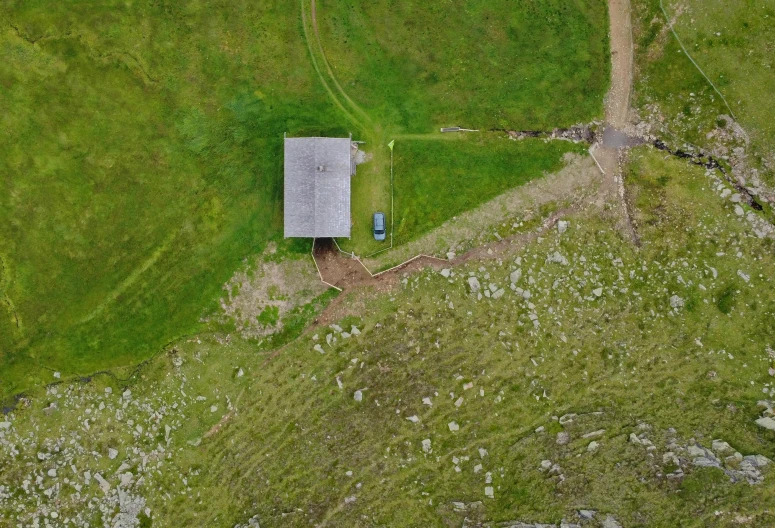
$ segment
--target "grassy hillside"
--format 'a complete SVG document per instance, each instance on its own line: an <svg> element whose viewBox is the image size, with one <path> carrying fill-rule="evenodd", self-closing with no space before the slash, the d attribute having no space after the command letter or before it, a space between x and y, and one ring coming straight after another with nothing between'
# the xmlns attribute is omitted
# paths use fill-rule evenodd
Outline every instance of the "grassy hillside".
<svg viewBox="0 0 775 528"><path fill-rule="evenodd" d="M454 71L454 77L441 78L457 95L440 98L436 81L417 75L410 88L392 89L396 75L407 81L407 71L375 68L367 53L342 58L338 40L325 38L318 49L307 4L268 2L163 3L59 2L5 2L0 8L0 349L0 394L11 395L49 376L44 369L59 370L66 376L138 362L170 340L199 329L199 318L213 306L221 287L245 258L258 252L282 231L282 135L353 135L365 139L375 157L356 184L357 225L367 225L372 210L386 209L388 168L385 154L386 130L425 130L442 118L471 120L480 114L496 125L492 104L505 107L505 122L540 127L587 119L598 112L606 78L602 1L552 8L550 17L516 19L540 8L527 5L498 30L493 10L470 7L438 18L435 7L404 4L389 20L393 29L403 20L417 28L429 23L440 31L469 26L469 37L451 43L438 40L432 71ZM336 67L369 79L369 84L346 90L369 111L366 119L350 120L351 103L343 105L324 64L323 54L331 53ZM397 41L383 42L383 26L372 19L376 35L360 24L356 45L382 50L372 55L395 66L405 63L396 54ZM526 54L523 48L544 31L557 35L560 25L573 27L572 45L557 47L557 38ZM327 32L351 5L327 2L318 7L317 19ZM565 83L558 96L556 79L569 69L582 72L584 91ZM432 52L431 43L410 38L403 46L413 53ZM489 61L473 61L471 38L478 39ZM490 76L486 88L475 83L499 71L510 73L504 82ZM512 84L521 71L538 89ZM549 85L563 104L544 105ZM576 102L572 114L560 112L569 98ZM386 2L369 4L376 17ZM406 111L406 103L425 110L417 114ZM454 65L463 52L467 58L463 68Z"/></svg>
<svg viewBox="0 0 775 528"><path fill-rule="evenodd" d="M134 513L144 526L247 526L251 517L264 526L452 526L507 522L555 523L581 520L579 510L596 510L594 526L611 514L624 526L735 526L745 518L751 527L772 525L775 484L771 466L751 455L775 458L775 434L753 423L765 410L756 403L774 397L772 344L773 276L772 242L756 238L700 170L650 150L635 152L627 177L643 246L638 252L617 234L597 208L569 217L570 228L560 235L556 229L501 260L484 260L453 269L449 279L432 270L409 276L391 291L364 295L370 313L338 321L341 328L321 327L277 354L259 353L251 343L207 335L175 344L128 386L112 384L112 393L105 393L106 377L84 384L63 384L20 404L2 429L0 476L7 487L0 504L4 517L28 525L36 512L55 511L76 524L113 522L120 511ZM491 293L504 288L502 296L478 296L468 285L472 275ZM24 494L23 480L43 479ZM110 488L102 492L96 473Z"/></svg>
<svg viewBox="0 0 775 528"><path fill-rule="evenodd" d="M719 137L717 129L726 127L719 115L733 113L750 138L752 147L748 163L760 170L766 183L772 186L775 163L775 111L768 100L775 80L773 68L773 50L775 46L775 4L772 0L728 2L718 0L677 2L665 0L663 4L676 32L691 56L726 99L729 108L682 50L677 40L668 30L659 0L636 0L633 4L636 27L637 61L641 76L636 87L637 101L645 118L656 110L675 137L708 148L714 147Z"/></svg>

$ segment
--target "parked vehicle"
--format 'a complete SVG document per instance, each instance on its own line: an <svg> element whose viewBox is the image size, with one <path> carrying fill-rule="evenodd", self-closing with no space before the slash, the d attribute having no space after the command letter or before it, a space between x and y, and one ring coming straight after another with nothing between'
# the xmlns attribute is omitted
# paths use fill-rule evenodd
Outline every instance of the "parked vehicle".
<svg viewBox="0 0 775 528"><path fill-rule="evenodd" d="M380 241L384 241L386 237L386 226L385 217L384 213L380 212L375 212L373 216L373 232L375 240Z"/></svg>

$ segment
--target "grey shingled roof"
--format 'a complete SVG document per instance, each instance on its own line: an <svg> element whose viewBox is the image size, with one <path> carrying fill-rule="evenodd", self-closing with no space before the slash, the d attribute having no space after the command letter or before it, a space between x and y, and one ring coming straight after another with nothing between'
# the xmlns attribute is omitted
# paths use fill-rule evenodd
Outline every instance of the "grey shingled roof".
<svg viewBox="0 0 775 528"><path fill-rule="evenodd" d="M290 237L350 237L351 142L350 138L286 138L284 145L284 237Z"/></svg>

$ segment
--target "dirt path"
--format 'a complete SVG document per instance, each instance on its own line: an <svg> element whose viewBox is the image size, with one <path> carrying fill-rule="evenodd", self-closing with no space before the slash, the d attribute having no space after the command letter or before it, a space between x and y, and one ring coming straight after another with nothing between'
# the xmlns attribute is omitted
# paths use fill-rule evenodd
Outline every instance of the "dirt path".
<svg viewBox="0 0 775 528"><path fill-rule="evenodd" d="M609 0L610 34L610 42L612 62L612 73L611 86L605 102L605 127L611 131L604 134L602 143L594 146L594 155L604 173L604 190L614 195L619 211L621 228L631 239L635 245L639 245L639 239L633 224L625 191L622 168L627 154L627 148L615 140L627 129L633 78L633 49L630 0Z"/></svg>
<svg viewBox="0 0 775 528"><path fill-rule="evenodd" d="M549 215L538 230L534 229L474 248L465 253L447 261L433 257L421 256L404 264L373 277L360 262L340 252L332 245L321 245L320 249L316 249L315 257L324 280L342 289L342 293L322 312L311 326L306 329L305 333L334 322L350 314L356 314L367 308L366 298L374 294L388 291L397 285L403 276L418 272L428 268L438 270L461 266L471 261L493 260L506 258L538 238L546 235L562 218L582 210L591 201L583 200Z"/></svg>
<svg viewBox="0 0 775 528"><path fill-rule="evenodd" d="M612 77L610 90L606 98L606 124L618 130L626 128L630 105L629 104L633 78L633 53L632 30L629 0L609 0L610 34L610 41L612 61Z"/></svg>

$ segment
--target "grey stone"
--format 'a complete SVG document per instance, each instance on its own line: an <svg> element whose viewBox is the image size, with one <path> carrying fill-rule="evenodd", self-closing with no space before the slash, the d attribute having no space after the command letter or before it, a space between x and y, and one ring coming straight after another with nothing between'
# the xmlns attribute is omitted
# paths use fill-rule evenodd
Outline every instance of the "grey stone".
<svg viewBox="0 0 775 528"><path fill-rule="evenodd" d="M597 512L594 510L579 510L579 516L583 519L588 520L592 520Z"/></svg>
<svg viewBox="0 0 775 528"><path fill-rule="evenodd" d="M94 478L98 483L103 492L106 493L110 490L111 486L110 485L99 473L95 473Z"/></svg>
<svg viewBox="0 0 775 528"><path fill-rule="evenodd" d="M678 309L683 307L685 302L684 299L677 295L672 295L674 296L671 296L669 301L671 308L676 309Z"/></svg>
<svg viewBox="0 0 775 528"><path fill-rule="evenodd" d="M597 297L601 297L603 293L603 288L599 287L601 288L598 288L594 289L592 293Z"/></svg>
<svg viewBox="0 0 775 528"><path fill-rule="evenodd" d="M570 434L564 431L560 431L562 432L557 433L556 443L559 445L567 445L570 441Z"/></svg>
<svg viewBox="0 0 775 528"><path fill-rule="evenodd" d="M767 429L775 431L775 419L768 417L762 417L755 421L756 424Z"/></svg>
<svg viewBox="0 0 775 528"><path fill-rule="evenodd" d="M562 220L559 220L557 224L557 229L559 234L562 234L567 231L568 228L570 224L570 222Z"/></svg>
<svg viewBox="0 0 775 528"><path fill-rule="evenodd" d="M517 283L520 279L522 275L522 273L521 269L518 269L510 273L510 279L512 283Z"/></svg>
<svg viewBox="0 0 775 528"><path fill-rule="evenodd" d="M718 460L713 459L706 457L698 457L693 460L693 464L698 467L720 467L720 464Z"/></svg>
<svg viewBox="0 0 775 528"><path fill-rule="evenodd" d="M770 464L771 460L766 457L762 455L751 455L743 457L743 461L745 461L749 463L755 467L760 468L764 467Z"/></svg>
<svg viewBox="0 0 775 528"><path fill-rule="evenodd" d="M451 273L451 270L447 268L441 270L441 275L446 278L450 277Z"/></svg>
<svg viewBox="0 0 775 528"><path fill-rule="evenodd" d="M605 432L605 429L600 429L583 435L582 438L586 439L591 438L602 436Z"/></svg>
<svg viewBox="0 0 775 528"><path fill-rule="evenodd" d="M720 454L724 454L734 452L731 446L726 442L722 440L712 440L712 444L711 448L715 453Z"/></svg>
<svg viewBox="0 0 775 528"><path fill-rule="evenodd" d="M361 402L363 398L363 395L361 390L356 390L354 393L354 400L357 402Z"/></svg>
<svg viewBox="0 0 775 528"><path fill-rule="evenodd" d="M602 528L622 528L620 523L616 520L616 518L611 515L607 515L602 524Z"/></svg>
<svg viewBox="0 0 775 528"><path fill-rule="evenodd" d="M570 413L564 415L559 418L559 423L562 425L568 424L573 422L573 421L577 416L578 415L574 413ZM530 314L531 316L534 314Z"/></svg>
<svg viewBox="0 0 775 528"><path fill-rule="evenodd" d="M118 452L117 450L113 448L109 448L108 451L108 458L112 460L116 458L118 456Z"/></svg>
<svg viewBox="0 0 775 528"><path fill-rule="evenodd" d="M479 280L475 277L469 277L468 279L468 283L470 288L472 292L476 293L480 291L481 290L481 286Z"/></svg>
<svg viewBox="0 0 775 528"><path fill-rule="evenodd" d="M551 263L555 263L563 265L568 265L568 261L567 258L562 255L558 252L555 251L555 252L548 257L547 258L547 262Z"/></svg>

